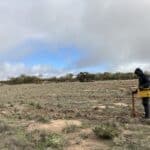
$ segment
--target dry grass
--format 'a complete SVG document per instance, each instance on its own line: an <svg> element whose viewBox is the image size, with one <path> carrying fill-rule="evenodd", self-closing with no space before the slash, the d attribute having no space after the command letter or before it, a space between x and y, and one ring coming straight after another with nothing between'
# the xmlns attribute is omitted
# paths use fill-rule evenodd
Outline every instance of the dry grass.
<svg viewBox="0 0 150 150"><path fill-rule="evenodd" d="M139 118L131 118L131 89L137 85L137 81L134 80L130 81L106 81L82 83L77 82L69 83L32 84L24 85L4 85L0 87L0 115L1 119L0 124L0 149L14 149L18 150L27 149L54 149L57 139L65 139L62 144L58 144L59 149L84 149L88 150L101 149L120 149L123 147L127 149L149 149L150 131L149 121L141 119L143 108L140 101L137 101L136 105L139 112ZM91 130L96 126L110 122L111 121L116 123L120 126L119 135L111 140L97 139L93 132L86 133L81 130ZM83 124L79 128L73 125L63 126L57 130L60 123L65 120L75 120ZM36 125L48 128L50 132L46 132L43 136L43 131L27 130L31 127L40 127ZM65 132L61 132L64 128ZM52 132L58 130L57 133ZM105 129L107 133L109 130Z"/></svg>

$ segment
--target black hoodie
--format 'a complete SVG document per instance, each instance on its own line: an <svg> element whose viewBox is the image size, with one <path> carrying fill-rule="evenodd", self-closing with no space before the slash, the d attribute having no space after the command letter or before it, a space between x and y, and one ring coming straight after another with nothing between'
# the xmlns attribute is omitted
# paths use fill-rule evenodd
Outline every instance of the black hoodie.
<svg viewBox="0 0 150 150"><path fill-rule="evenodd" d="M149 76L144 74L142 70L139 68L138 67L135 71L135 74L138 76L139 80L139 89L141 90L145 88L150 88L150 80Z"/></svg>

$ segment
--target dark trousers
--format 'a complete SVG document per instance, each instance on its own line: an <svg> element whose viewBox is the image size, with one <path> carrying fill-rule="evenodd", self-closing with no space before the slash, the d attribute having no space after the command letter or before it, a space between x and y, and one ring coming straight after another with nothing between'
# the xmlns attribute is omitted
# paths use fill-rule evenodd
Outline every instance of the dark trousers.
<svg viewBox="0 0 150 150"><path fill-rule="evenodd" d="M150 98L143 98L142 101L144 108L145 114L145 118L150 118Z"/></svg>

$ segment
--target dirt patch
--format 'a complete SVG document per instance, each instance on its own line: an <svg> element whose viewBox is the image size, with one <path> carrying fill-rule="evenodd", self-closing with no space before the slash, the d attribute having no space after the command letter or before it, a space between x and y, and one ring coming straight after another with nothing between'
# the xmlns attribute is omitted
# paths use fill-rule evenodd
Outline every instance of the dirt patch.
<svg viewBox="0 0 150 150"><path fill-rule="evenodd" d="M108 108L112 109L116 108L113 106L108 106Z"/></svg>
<svg viewBox="0 0 150 150"><path fill-rule="evenodd" d="M67 134L68 138L68 147L67 145L66 150L100 150L98 149L104 150L108 150L109 148L105 143L103 140L97 139L97 138L93 132L91 128L85 128L87 129L82 129L78 132L69 134L68 136Z"/></svg>
<svg viewBox="0 0 150 150"><path fill-rule="evenodd" d="M94 111L95 110L102 109L106 109L106 106L104 105L100 105L96 106L93 106Z"/></svg>
<svg viewBox="0 0 150 150"><path fill-rule="evenodd" d="M82 128L81 133L89 134L93 134L93 133L92 129L88 128L87 129L83 129Z"/></svg>
<svg viewBox="0 0 150 150"><path fill-rule="evenodd" d="M127 107L128 105L124 103L114 103L115 106Z"/></svg>
<svg viewBox="0 0 150 150"><path fill-rule="evenodd" d="M133 135L133 131L128 130L124 130L123 133L123 135Z"/></svg>
<svg viewBox="0 0 150 150"><path fill-rule="evenodd" d="M90 139L82 140L81 139L77 141L76 140L71 142L70 140L71 144L71 145L66 148L66 150L99 150L97 149L104 150L108 150L109 148L108 146L104 144L104 142L99 140L95 138L88 138Z"/></svg>
<svg viewBox="0 0 150 150"><path fill-rule="evenodd" d="M95 90L82 90L85 92L97 92L99 90L97 89Z"/></svg>
<svg viewBox="0 0 150 150"><path fill-rule="evenodd" d="M62 132L62 130L66 127L70 125L75 125L79 127L83 124L79 121L77 120L63 120L59 119L61 120L54 120L47 124L35 123L29 125L27 129L27 131L32 132L30 131L39 130L43 130L49 132L53 132L57 133Z"/></svg>

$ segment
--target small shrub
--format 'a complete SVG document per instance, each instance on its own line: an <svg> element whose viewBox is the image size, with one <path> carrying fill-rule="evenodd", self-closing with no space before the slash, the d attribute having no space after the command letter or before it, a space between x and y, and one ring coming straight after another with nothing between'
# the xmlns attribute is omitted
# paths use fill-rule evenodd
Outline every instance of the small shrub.
<svg viewBox="0 0 150 150"><path fill-rule="evenodd" d="M80 136L82 139L88 139L90 135L87 133L81 133Z"/></svg>
<svg viewBox="0 0 150 150"><path fill-rule="evenodd" d="M37 108L35 109L42 109L42 107L38 102L35 107Z"/></svg>
<svg viewBox="0 0 150 150"><path fill-rule="evenodd" d="M23 119L21 114L18 113L17 116L18 119Z"/></svg>
<svg viewBox="0 0 150 150"><path fill-rule="evenodd" d="M98 138L108 139L112 139L117 136L118 136L119 132L117 128L114 126L110 124L106 123L104 124L103 124L96 126L93 130L93 131Z"/></svg>
<svg viewBox="0 0 150 150"><path fill-rule="evenodd" d="M50 120L46 117L42 116L37 116L37 119L35 119L39 122L44 123L48 123L49 121Z"/></svg>
<svg viewBox="0 0 150 150"><path fill-rule="evenodd" d="M29 105L34 106L35 106L35 103L34 102L30 102Z"/></svg>
<svg viewBox="0 0 150 150"><path fill-rule="evenodd" d="M47 137L45 142L47 147L57 148L58 149L62 149L62 146L63 148L65 141L64 143L64 139L61 135L53 133L53 134L48 135L48 137Z"/></svg>
<svg viewBox="0 0 150 150"><path fill-rule="evenodd" d="M1 103L0 106L0 108L4 108L5 107L4 104Z"/></svg>
<svg viewBox="0 0 150 150"><path fill-rule="evenodd" d="M13 136L8 137L6 141L6 138L4 142L6 148L7 147L8 149L21 150L30 150L28 149L32 150L35 148L33 148L33 144L32 144L28 141L26 140L28 139L18 137L13 135Z"/></svg>
<svg viewBox="0 0 150 150"><path fill-rule="evenodd" d="M143 135L143 133L139 134L138 133L134 134L133 132L133 134L129 136L125 135L119 135L119 136L114 138L113 141L114 145L112 149L113 150L121 149L130 150L149 150L150 148L150 143L148 138Z"/></svg>
<svg viewBox="0 0 150 150"><path fill-rule="evenodd" d="M12 128L10 126L3 121L0 120L0 133L3 133L8 131Z"/></svg>
<svg viewBox="0 0 150 150"><path fill-rule="evenodd" d="M36 148L40 150L44 150L48 148L50 148L58 150L62 150L66 142L63 136L59 134L53 133L47 133L43 131L40 131L36 130L27 135L28 139L29 140L33 143L34 143Z"/></svg>
<svg viewBox="0 0 150 150"><path fill-rule="evenodd" d="M66 125L68 126L64 128L63 131L65 133L72 133L78 131L79 127L73 124L69 124L71 125Z"/></svg>
<svg viewBox="0 0 150 150"><path fill-rule="evenodd" d="M42 109L42 107L39 103L31 102L30 101L29 105L35 107L37 109Z"/></svg>

